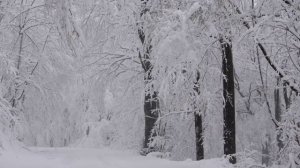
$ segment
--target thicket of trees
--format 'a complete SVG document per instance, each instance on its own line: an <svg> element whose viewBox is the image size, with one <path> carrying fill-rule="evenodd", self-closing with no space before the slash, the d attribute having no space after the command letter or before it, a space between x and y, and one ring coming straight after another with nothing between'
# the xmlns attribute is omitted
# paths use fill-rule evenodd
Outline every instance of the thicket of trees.
<svg viewBox="0 0 300 168"><path fill-rule="evenodd" d="M180 160L190 157L197 160L228 155L230 162L242 167L251 164L270 166L276 164L285 164L296 165L300 164L300 127L299 103L300 57L300 2L293 0L171 0L108 0L0 0L0 129L0 147L5 148L5 137L13 137L27 145L46 146L114 146L138 149L144 155L153 151L171 154L172 159Z"/></svg>

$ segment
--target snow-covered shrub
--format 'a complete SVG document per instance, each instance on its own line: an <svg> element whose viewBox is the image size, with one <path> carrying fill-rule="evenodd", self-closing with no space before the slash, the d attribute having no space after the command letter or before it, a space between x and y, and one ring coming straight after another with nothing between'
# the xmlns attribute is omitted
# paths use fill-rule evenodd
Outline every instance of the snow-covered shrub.
<svg viewBox="0 0 300 168"><path fill-rule="evenodd" d="M3 99L1 102L2 97L1 96L0 103L0 154L1 152L1 151L6 149L6 147L8 147L10 137L12 137L12 133L15 122L13 117L10 113L10 109L9 104L6 104L5 100L3 103Z"/></svg>
<svg viewBox="0 0 300 168"><path fill-rule="evenodd" d="M238 152L236 155L238 161L236 165L237 168L262 168L266 167L266 165L262 165L260 161L260 159L258 159L258 156L261 156L261 152L254 150L245 150L241 152Z"/></svg>
<svg viewBox="0 0 300 168"><path fill-rule="evenodd" d="M296 98L292 105L287 111L287 112L282 115L283 119L283 120L277 132L281 134L281 140L283 141L284 145L284 146L278 154L279 156L279 161L283 162L284 163L291 162L291 159L292 160L298 164L300 164L300 115L299 111L300 107L300 99Z"/></svg>
<svg viewBox="0 0 300 168"><path fill-rule="evenodd" d="M23 133L26 132L26 127L22 125L24 121L23 114L17 109L12 108L11 105L5 97L9 89L10 77L14 76L13 68L11 66L7 60L3 53L0 53L0 75L2 78L0 84L0 154L5 150L9 150L13 147L17 145L17 139L22 141L23 137Z"/></svg>

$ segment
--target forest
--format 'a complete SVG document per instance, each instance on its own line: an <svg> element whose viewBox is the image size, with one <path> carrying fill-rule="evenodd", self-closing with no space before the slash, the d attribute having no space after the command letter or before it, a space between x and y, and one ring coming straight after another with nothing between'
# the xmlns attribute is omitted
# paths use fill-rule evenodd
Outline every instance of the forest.
<svg viewBox="0 0 300 168"><path fill-rule="evenodd" d="M0 0L0 168L128 168L142 167L187 168L300 168L300 75L300 0Z"/></svg>

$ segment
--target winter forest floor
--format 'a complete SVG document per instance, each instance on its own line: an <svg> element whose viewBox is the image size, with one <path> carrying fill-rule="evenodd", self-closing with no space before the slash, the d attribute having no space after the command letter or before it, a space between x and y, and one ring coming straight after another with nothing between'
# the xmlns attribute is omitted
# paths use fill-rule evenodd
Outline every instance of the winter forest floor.
<svg viewBox="0 0 300 168"><path fill-rule="evenodd" d="M223 159L214 159L199 161L193 161L189 160L183 161L173 161L147 156L146 157L138 155L138 154L132 151L118 151L107 149L94 149L72 148L29 148L29 151L25 151L17 152L19 154L11 153L4 153L0 158L0 168L223 168L227 168L232 167Z"/></svg>

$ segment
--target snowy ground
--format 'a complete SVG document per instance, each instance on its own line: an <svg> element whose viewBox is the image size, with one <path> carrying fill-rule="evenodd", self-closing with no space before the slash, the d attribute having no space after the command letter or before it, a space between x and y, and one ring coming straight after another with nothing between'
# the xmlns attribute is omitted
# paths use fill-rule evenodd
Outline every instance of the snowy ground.
<svg viewBox="0 0 300 168"><path fill-rule="evenodd" d="M0 156L0 168L230 168L231 166L223 159L215 159L199 161L171 161L148 156L144 157L130 151L115 151L107 149L89 149L67 148L30 148L30 151L24 151L16 153L6 153Z"/></svg>

